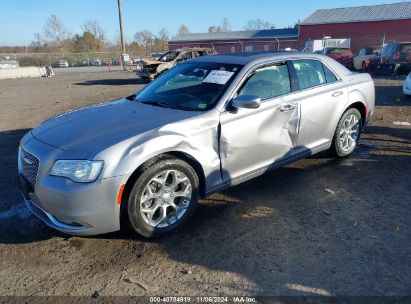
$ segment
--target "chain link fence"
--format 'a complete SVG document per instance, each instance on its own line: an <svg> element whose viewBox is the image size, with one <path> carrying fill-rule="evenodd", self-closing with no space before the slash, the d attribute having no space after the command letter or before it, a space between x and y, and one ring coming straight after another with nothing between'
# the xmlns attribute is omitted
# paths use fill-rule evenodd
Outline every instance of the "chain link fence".
<svg viewBox="0 0 411 304"><path fill-rule="evenodd" d="M149 56L154 53L164 53L164 51L160 52L130 52L129 55L130 61L122 63L121 60L121 53L115 51L111 52L97 52L75 53L0 53L0 59L5 59L9 61L17 61L19 66L41 66L50 65L55 68L60 67L66 67L66 63L60 61L67 61L67 67L88 66L111 66L120 68L122 64L130 68L144 57Z"/></svg>
<svg viewBox="0 0 411 304"><path fill-rule="evenodd" d="M330 56L353 70L362 70L379 75L404 74L411 70L411 34L391 36L385 35L374 35L353 37L349 36L329 39L318 39L320 47L307 49L307 45L314 45L313 40L309 42L297 39L289 40L283 40L219 42L210 43L206 42L198 44L188 44L184 47L200 47L213 49L215 53L249 52L264 51L272 51L289 49L298 51L322 53ZM120 51L106 52L68 53L30 53L0 54L0 58L17 61L20 66L40 66L49 65L56 67L68 65L69 67L80 66L107 66L113 70L120 69L123 63L129 70L134 69L133 65L138 64L140 59L154 53L165 53L153 51L149 52L135 52L129 51L130 61L122 63ZM338 51L326 51L326 48L345 48L352 52ZM345 41L342 45L338 45L338 40ZM61 65L61 60L68 61Z"/></svg>
<svg viewBox="0 0 411 304"><path fill-rule="evenodd" d="M364 70L374 74L377 76L383 76L395 74L399 75L408 73L411 69L411 34L409 35L399 35L393 36L381 35L354 37L350 37L351 41L350 48L353 54L353 60L354 68L358 70Z"/></svg>

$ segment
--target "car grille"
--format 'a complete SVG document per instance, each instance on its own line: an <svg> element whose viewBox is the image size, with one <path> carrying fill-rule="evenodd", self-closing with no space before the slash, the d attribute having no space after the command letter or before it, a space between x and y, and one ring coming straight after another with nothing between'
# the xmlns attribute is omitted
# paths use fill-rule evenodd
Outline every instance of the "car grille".
<svg viewBox="0 0 411 304"><path fill-rule="evenodd" d="M22 149L21 150L20 158L21 157L20 161L21 165L21 173L25 179L29 182L32 188L34 189L39 165L39 161L37 157L26 151Z"/></svg>

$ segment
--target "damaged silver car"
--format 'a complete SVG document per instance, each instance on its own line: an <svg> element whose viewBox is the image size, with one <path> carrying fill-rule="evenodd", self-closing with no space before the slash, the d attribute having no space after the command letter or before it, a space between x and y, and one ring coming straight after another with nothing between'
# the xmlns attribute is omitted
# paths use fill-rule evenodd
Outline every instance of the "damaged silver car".
<svg viewBox="0 0 411 304"><path fill-rule="evenodd" d="M246 53L199 57L178 65L130 97L79 109L47 120L24 136L19 149L18 166L20 186L29 209L49 226L66 233L77 235L99 234L119 230L121 225L128 225L133 231L146 237L162 235L182 226L192 215L200 198L255 177L283 165L328 149L338 157L344 157L352 153L359 139L361 131L373 113L375 93L373 81L369 75L353 73L332 59L321 55L284 52L280 53Z"/></svg>
<svg viewBox="0 0 411 304"><path fill-rule="evenodd" d="M157 59L153 58L145 58L142 60L142 64L138 65L136 72L137 75L143 79L151 80L157 77L161 74L167 71L183 61L192 59L194 58L208 55L212 50L204 48L183 48L168 52L164 54Z"/></svg>

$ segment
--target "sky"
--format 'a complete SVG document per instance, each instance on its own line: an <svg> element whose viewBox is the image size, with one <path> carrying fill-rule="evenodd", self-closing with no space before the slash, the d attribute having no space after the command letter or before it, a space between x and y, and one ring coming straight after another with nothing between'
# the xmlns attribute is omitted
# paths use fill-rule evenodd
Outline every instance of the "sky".
<svg viewBox="0 0 411 304"><path fill-rule="evenodd" d="M290 0L286 1L266 0L205 0L201 1L185 0L155 0L151 1L143 0L122 0L123 8L124 31L127 41L132 41L135 33L144 29L148 29L156 35L163 26L167 29L171 37L177 33L179 26L183 23L189 28L190 32L206 32L210 25L219 25L223 18L229 18L233 30L242 30L249 20L260 18L269 21L277 28L286 27L306 18L317 9L380 4L401 2L402 1L378 0ZM109 40L113 40L118 32L118 17L117 0L15 0L11 1L3 0L0 4L0 45L29 45L34 38L34 33L42 32L46 19L52 14L57 15L71 34L82 34L81 28L86 20L96 20L106 32Z"/></svg>

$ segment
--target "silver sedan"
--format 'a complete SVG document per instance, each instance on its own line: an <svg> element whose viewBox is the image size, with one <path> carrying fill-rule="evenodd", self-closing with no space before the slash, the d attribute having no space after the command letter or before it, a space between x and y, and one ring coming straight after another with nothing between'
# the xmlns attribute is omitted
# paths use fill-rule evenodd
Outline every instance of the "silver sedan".
<svg viewBox="0 0 411 304"><path fill-rule="evenodd" d="M77 235L99 234L119 230L122 223L128 225L133 231L147 237L162 235L182 226L193 214L199 198L260 175L270 170L324 150L329 150L338 157L344 157L352 153L356 146L362 129L373 113L375 95L373 81L369 75L353 73L332 59L324 56L287 52L273 53L265 52L207 56L184 62L167 72L135 94L129 97L72 111L47 120L24 136L19 149L18 166L20 186L29 209L49 226L66 233Z"/></svg>

